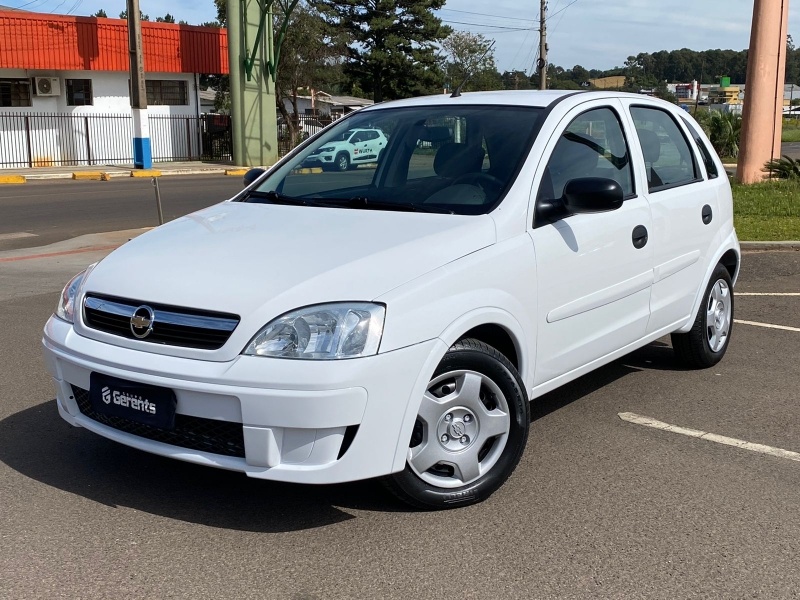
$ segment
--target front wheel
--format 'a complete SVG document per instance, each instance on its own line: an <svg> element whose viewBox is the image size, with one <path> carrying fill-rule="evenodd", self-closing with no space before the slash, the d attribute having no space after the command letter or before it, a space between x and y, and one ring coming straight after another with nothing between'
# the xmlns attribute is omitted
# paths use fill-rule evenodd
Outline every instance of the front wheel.
<svg viewBox="0 0 800 600"><path fill-rule="evenodd" d="M730 274L724 265L718 264L713 273L709 282L692 329L687 333L672 333L671 340L676 356L681 363L692 368L707 368L719 363L728 348L733 327L734 301L733 286Z"/></svg>
<svg viewBox="0 0 800 600"><path fill-rule="evenodd" d="M350 160L347 154L342 152L337 155L334 163L335 167L338 171L347 171L350 167Z"/></svg>
<svg viewBox="0 0 800 600"><path fill-rule="evenodd" d="M423 398L410 442L405 470L385 478L386 486L401 500L418 508L445 509L477 503L487 498L507 480L519 461L526 443L529 429L529 406L524 387L514 366L497 350L477 340L465 338L451 347L435 371Z"/></svg>

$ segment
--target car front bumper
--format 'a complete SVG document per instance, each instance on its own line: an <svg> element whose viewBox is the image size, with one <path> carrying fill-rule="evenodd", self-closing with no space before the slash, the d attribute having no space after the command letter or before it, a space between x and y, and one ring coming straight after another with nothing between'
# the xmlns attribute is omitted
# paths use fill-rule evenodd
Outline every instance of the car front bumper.
<svg viewBox="0 0 800 600"><path fill-rule="evenodd" d="M330 361L312 361L240 356L229 362L202 361L154 354L115 346L78 335L70 324L52 316L45 327L43 341L46 366L55 383L59 413L66 421L123 444L156 454L205 465L239 471L256 478L301 483L336 483L380 476L401 470L405 464L407 449L420 401L436 364L446 351L446 344L437 339L371 357ZM176 429L180 418L182 431L142 433L139 428L99 420L88 405L88 392L91 372L173 390L177 398Z"/></svg>

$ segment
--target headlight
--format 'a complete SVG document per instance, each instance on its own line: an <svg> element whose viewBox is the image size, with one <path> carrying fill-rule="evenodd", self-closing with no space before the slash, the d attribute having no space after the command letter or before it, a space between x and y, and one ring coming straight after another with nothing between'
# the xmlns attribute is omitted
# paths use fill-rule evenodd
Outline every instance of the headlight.
<svg viewBox="0 0 800 600"><path fill-rule="evenodd" d="M290 312L270 322L256 335L244 351L247 355L302 359L330 360L376 355L382 334L385 315L385 306L371 303L334 303L308 307Z"/></svg>
<svg viewBox="0 0 800 600"><path fill-rule="evenodd" d="M56 308L55 315L65 321L74 323L75 303L83 283L88 275L97 263L91 265L86 269L75 276L67 283L62 292Z"/></svg>
<svg viewBox="0 0 800 600"><path fill-rule="evenodd" d="M335 147L329 146L331 147L325 147L321 148L316 152L333 152L335 149Z"/></svg>

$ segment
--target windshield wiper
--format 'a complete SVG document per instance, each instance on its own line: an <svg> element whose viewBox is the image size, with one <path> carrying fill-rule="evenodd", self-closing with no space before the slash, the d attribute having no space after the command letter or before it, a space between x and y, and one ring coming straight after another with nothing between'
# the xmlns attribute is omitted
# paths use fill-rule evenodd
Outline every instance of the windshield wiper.
<svg viewBox="0 0 800 600"><path fill-rule="evenodd" d="M317 200L317 204L326 204L330 206L344 206L355 209L396 211L409 212L418 212L448 214L452 214L452 211L445 211L412 203L399 203L373 200L363 196L356 196L348 199L342 198L326 198Z"/></svg>
<svg viewBox="0 0 800 600"><path fill-rule="evenodd" d="M269 203L290 205L309 206L313 206L317 205L316 201L286 195L275 191L270 191L264 192L256 190L249 192L244 201L250 202L253 201L257 203L265 199Z"/></svg>

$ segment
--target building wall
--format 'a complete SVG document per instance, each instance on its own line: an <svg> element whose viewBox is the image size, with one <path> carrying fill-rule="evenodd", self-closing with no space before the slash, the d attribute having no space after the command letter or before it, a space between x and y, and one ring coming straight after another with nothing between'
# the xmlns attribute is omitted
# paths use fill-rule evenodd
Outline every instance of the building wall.
<svg viewBox="0 0 800 600"><path fill-rule="evenodd" d="M127 72L105 71L65 71L43 70L0 69L0 79L10 78L15 79L29 79L33 77L59 77L61 89L59 96L47 97L32 95L32 107L0 107L0 114L37 113L66 114L85 114L130 113L129 76ZM153 105L148 107L149 114L194 115L198 114L198 99L194 73L146 73L146 80L186 80L188 101L187 105ZM67 103L65 79L90 79L92 84L93 106L69 106Z"/></svg>
<svg viewBox="0 0 800 600"><path fill-rule="evenodd" d="M46 97L31 95L31 107L0 107L0 169L27 166L29 154L33 166L47 166L63 164L115 164L131 162L132 156L132 125L127 73L102 71L52 71L0 69L0 78L24 79L39 76L59 77L61 90L58 96ZM186 82L187 105L154 105L149 107L151 140L155 157L189 158L198 156L201 150L196 117L199 113L194 74L172 73L147 73L146 80L181 80ZM88 106L68 106L65 79L91 79L93 104Z"/></svg>

